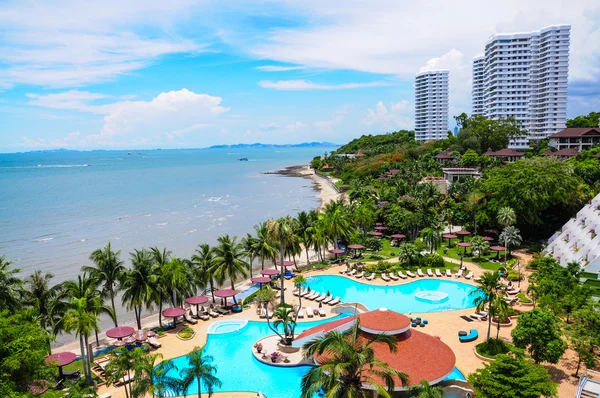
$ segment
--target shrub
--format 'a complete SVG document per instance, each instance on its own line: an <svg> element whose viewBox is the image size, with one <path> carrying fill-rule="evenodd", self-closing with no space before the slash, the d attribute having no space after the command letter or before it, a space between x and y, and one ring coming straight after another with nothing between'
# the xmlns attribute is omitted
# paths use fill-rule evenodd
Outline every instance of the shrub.
<svg viewBox="0 0 600 398"><path fill-rule="evenodd" d="M271 361L274 363L279 362L277 361L281 360L282 356L279 352L275 351L269 356L271 357Z"/></svg>
<svg viewBox="0 0 600 398"><path fill-rule="evenodd" d="M519 275L519 273L509 268L508 270L508 274L507 279L510 281L516 281L523 280L523 275Z"/></svg>
<svg viewBox="0 0 600 398"><path fill-rule="evenodd" d="M505 354L514 350L514 347L500 339L491 338L488 342L483 342L475 346L477 353L485 357L493 358L497 355L501 354Z"/></svg>
<svg viewBox="0 0 600 398"><path fill-rule="evenodd" d="M518 293L517 296L520 302L525 303L532 303L532 300L523 293Z"/></svg>
<svg viewBox="0 0 600 398"><path fill-rule="evenodd" d="M421 261L421 265L424 267L435 268L440 268L445 267L445 263L443 257L436 253L432 253L434 254L428 254L422 257Z"/></svg>
<svg viewBox="0 0 600 398"><path fill-rule="evenodd" d="M389 262L385 261L379 261L376 266L377 272L387 272L387 271L391 265Z"/></svg>

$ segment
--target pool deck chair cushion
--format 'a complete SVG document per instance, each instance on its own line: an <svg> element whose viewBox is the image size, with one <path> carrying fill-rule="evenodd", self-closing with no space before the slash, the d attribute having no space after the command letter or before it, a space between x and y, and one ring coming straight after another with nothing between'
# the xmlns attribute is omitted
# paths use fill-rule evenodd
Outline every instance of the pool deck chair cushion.
<svg viewBox="0 0 600 398"><path fill-rule="evenodd" d="M460 343L461 342L470 342L476 340L478 337L478 331L472 328L466 336L459 336Z"/></svg>

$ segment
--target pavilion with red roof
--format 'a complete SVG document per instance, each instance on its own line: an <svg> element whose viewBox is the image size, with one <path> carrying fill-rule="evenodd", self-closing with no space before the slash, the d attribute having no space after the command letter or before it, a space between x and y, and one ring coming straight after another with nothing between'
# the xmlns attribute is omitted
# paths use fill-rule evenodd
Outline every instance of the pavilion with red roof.
<svg viewBox="0 0 600 398"><path fill-rule="evenodd" d="M393 368L408 375L410 379L410 385L419 384L421 380L425 379L431 384L436 384L444 380L453 371L456 361L455 355L451 348L437 338L411 328L411 322L409 318L402 314L386 309L379 309L336 320L307 329L295 338L292 346L301 347L304 343L321 338L327 333L333 331L343 332L352 328L356 320L360 321L361 334L359 344L367 341L377 334L395 335L397 342L397 351L392 353L386 343L375 343L370 346L374 349L376 359L384 362ZM407 390L409 386L403 386L400 380L396 380L395 391ZM314 360L318 366L320 357L315 355ZM369 386L365 384L364 388L369 389ZM384 380L379 380L384 384Z"/></svg>

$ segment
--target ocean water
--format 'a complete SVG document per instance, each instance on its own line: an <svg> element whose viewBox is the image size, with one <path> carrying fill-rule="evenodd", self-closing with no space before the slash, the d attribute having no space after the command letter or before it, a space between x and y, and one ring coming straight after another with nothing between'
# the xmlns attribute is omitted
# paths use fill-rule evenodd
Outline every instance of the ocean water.
<svg viewBox="0 0 600 398"><path fill-rule="evenodd" d="M335 148L255 148L247 149L146 150L142 151L42 152L15 154L0 154L0 251L27 275L36 269L52 272L58 281L75 278L82 265L90 265L89 253L110 241L114 249L122 251L121 258L129 263L129 254L133 249L153 246L166 247L179 257L189 257L200 242L214 244L219 236L226 234L242 237L260 221L315 208L319 203L310 180L265 174L291 165L306 164L314 157ZM120 310L119 317L133 318L127 314ZM242 157L250 158L247 162L237 161Z"/></svg>

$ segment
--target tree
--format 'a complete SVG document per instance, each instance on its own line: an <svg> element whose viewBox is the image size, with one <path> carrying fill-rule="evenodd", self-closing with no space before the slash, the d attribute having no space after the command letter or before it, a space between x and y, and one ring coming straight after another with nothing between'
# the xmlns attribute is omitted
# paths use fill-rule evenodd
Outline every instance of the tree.
<svg viewBox="0 0 600 398"><path fill-rule="evenodd" d="M283 264L286 247L293 243L294 235L292 227L289 218L280 218L276 220L271 219L267 223L267 236L270 241L275 242L279 244L279 258L281 269L281 274L280 278L281 282L281 305L285 305L284 283L283 272L284 268Z"/></svg>
<svg viewBox="0 0 600 398"><path fill-rule="evenodd" d="M103 294L108 294L111 300L112 311L115 315L114 320L115 327L118 326L114 297L119 288L120 283L126 270L121 260L119 259L120 251L112 252L110 241L104 249L98 249L91 253L90 258L95 264L95 267L86 266L82 267L82 271L90 274L90 277L94 278L103 288Z"/></svg>
<svg viewBox="0 0 600 398"><path fill-rule="evenodd" d="M67 311L64 318L64 329L68 332L75 332L76 335L79 336L82 359L82 367L84 371L85 380L88 385L92 383L88 338L91 333L98 331L98 318L94 312L90 310L90 306L86 297L79 298L71 298L70 307Z"/></svg>
<svg viewBox="0 0 600 398"><path fill-rule="evenodd" d="M183 393L181 384L182 384L178 377L179 369L174 365L172 361L163 361L157 366L153 367L153 383L154 392L158 398L164 398L170 396L172 391L179 394ZM172 370L176 375L170 375Z"/></svg>
<svg viewBox="0 0 600 398"><path fill-rule="evenodd" d="M323 224L326 232L333 243L335 249L339 249L339 239L345 239L349 237L352 230L350 219L344 208L343 198L342 201L336 201L330 202L325 206L323 216Z"/></svg>
<svg viewBox="0 0 600 398"><path fill-rule="evenodd" d="M501 354L496 356L495 360L489 364L484 363L484 367L476 371L468 376L468 381L475 388L476 396L486 398L529 398L548 397L555 396L556 392L556 384L553 383L547 370L542 366L530 362L524 359L522 355L505 354Z"/></svg>
<svg viewBox="0 0 600 398"><path fill-rule="evenodd" d="M442 398L444 395L443 387L439 386L434 386L430 385L426 379L423 379L419 385L410 388L410 391L415 393L414 398Z"/></svg>
<svg viewBox="0 0 600 398"><path fill-rule="evenodd" d="M299 291L305 289L308 284L307 283L307 279L302 275L297 275L293 280L295 288ZM294 322L297 322L299 309L300 310L302 307L302 295L298 295L299 304L294 318Z"/></svg>
<svg viewBox="0 0 600 398"><path fill-rule="evenodd" d="M477 311L484 311L487 307L489 315L488 316L488 328L486 342L489 342L491 331L491 320L494 310L493 306L497 297L503 295L501 292L502 285L500 279L500 274L496 272L486 272L482 274L480 281L476 281L478 288L470 293L476 296L474 303L476 305Z"/></svg>
<svg viewBox="0 0 600 398"><path fill-rule="evenodd" d="M155 395L159 398L165 398L170 392L181 393L181 383L179 379L169 374L170 373L178 372L178 368L175 366L173 361L162 361L157 366L156 361L162 358L162 354L145 354L137 357L134 361L133 366L135 374L131 389L131 394L132 398L143 398L150 394L154 397Z"/></svg>
<svg viewBox="0 0 600 398"><path fill-rule="evenodd" d="M159 323L162 328L162 309L164 300L168 298L169 292L165 290L164 286L166 286L164 269L166 265L170 260L171 252L164 248L161 250L156 246L150 249L153 259L154 266L153 269L156 276L156 290L155 301L158 306Z"/></svg>
<svg viewBox="0 0 600 398"><path fill-rule="evenodd" d="M512 247L516 247L520 245L522 241L519 229L511 225L504 228L499 237L499 240L504 243L507 249L506 252L510 253Z"/></svg>
<svg viewBox="0 0 600 398"><path fill-rule="evenodd" d="M37 380L54 380L56 369L46 367L45 359L48 354L47 348L49 344L49 334L39 326L34 309L28 309L14 314L6 310L0 313L0 355L0 396L25 398L30 396L29 387Z"/></svg>
<svg viewBox="0 0 600 398"><path fill-rule="evenodd" d="M193 293L193 281L194 279L191 273L192 268L189 262L185 260L174 257L162 268L162 277L160 280L162 284L162 288L166 292L171 293L171 302L174 307L181 305L185 297L190 297Z"/></svg>
<svg viewBox="0 0 600 398"><path fill-rule="evenodd" d="M27 277L25 281L27 289L25 291L25 303L34 308L38 313L40 317L40 326L47 330L54 331L54 327L62 317L66 309L62 302L58 300L59 295L62 288L62 284L51 285L51 282L54 277L52 273L45 273L40 270L35 270L32 274Z"/></svg>
<svg viewBox="0 0 600 398"><path fill-rule="evenodd" d="M214 291L214 277L213 273L214 257L214 251L208 244L204 243L199 245L192 257L192 261L195 265L199 273L203 274L202 278L209 283L213 303L215 302Z"/></svg>
<svg viewBox="0 0 600 398"><path fill-rule="evenodd" d="M566 348L566 343L561 339L560 326L560 322L557 316L546 309L536 308L520 315L517 325L511 333L514 345L519 348L527 349L533 360L537 363L544 361L556 364L563 354Z"/></svg>
<svg viewBox="0 0 600 398"><path fill-rule="evenodd" d="M578 116L573 119L567 119L566 124L566 128L590 128L599 127L600 123L600 117L599 113L595 112L590 112L587 116L581 115L583 116Z"/></svg>
<svg viewBox="0 0 600 398"><path fill-rule="evenodd" d="M146 376L144 369L146 353L142 348L135 348L131 351L124 347L119 347L111 352L111 360L106 367L105 372L107 385L114 385L120 383L124 386L127 398L134 398L142 396L141 394L148 390ZM124 378L131 382L122 383L119 381ZM135 374L136 370L140 371L139 375ZM134 388L136 388L136 395L133 394ZM135 387L139 384L139 387Z"/></svg>
<svg viewBox="0 0 600 398"><path fill-rule="evenodd" d="M6 260L4 256L0 256L0 311L7 309L14 312L22 307L22 299L24 292L24 284L17 276L22 270L18 268L9 268L13 261Z"/></svg>
<svg viewBox="0 0 600 398"><path fill-rule="evenodd" d="M485 254L489 251L489 247L490 247L489 243L480 236L478 235L479 236L474 236L471 240L471 245L472 251L477 251L479 259L481 260L481 256Z"/></svg>
<svg viewBox="0 0 600 398"><path fill-rule="evenodd" d="M421 233L422 238L423 242L427 244L428 248L430 249L430 253L432 253L440 247L442 242L441 232L439 230L432 228L424 228Z"/></svg>
<svg viewBox="0 0 600 398"><path fill-rule="evenodd" d="M216 375L217 371L217 367L212 364L213 358L211 355L204 354L204 348L195 347L191 353L187 355L189 367L188 366L180 370L180 375L182 378L183 389L185 393L195 380L197 387L198 398L201 398L202 388L204 385L209 397L212 396L215 387L220 387L222 384Z"/></svg>
<svg viewBox="0 0 600 398"><path fill-rule="evenodd" d="M225 235L218 238L218 245L213 248L214 253L213 266L211 273L219 284L223 284L228 278L231 283L231 289L235 289L235 282L241 277L245 277L248 275L247 268L247 263L243 260L244 256L244 249L242 245L236 242L237 238L235 235L231 239L229 235Z"/></svg>
<svg viewBox="0 0 600 398"><path fill-rule="evenodd" d="M499 338L499 334L502 322L506 320L509 314L509 306L502 296L496 296L494 301L490 307L490 312L489 317L496 317L498 321L497 324L497 331L496 340L500 339Z"/></svg>
<svg viewBox="0 0 600 398"><path fill-rule="evenodd" d="M132 269L126 272L123 278L122 285L123 294L122 299L122 303L129 310L133 309L135 314L138 329L142 329L141 319L142 306L145 305L147 309L151 309L157 293L157 275L154 274L152 254L144 249L140 250L135 249L130 255L132 265Z"/></svg>
<svg viewBox="0 0 600 398"><path fill-rule="evenodd" d="M584 363L586 367L591 368L595 367L597 363L594 348L600 344L600 314L596 305L592 304L578 310L574 314L575 322L568 326L568 336L571 347L578 355L578 362L575 377L577 377L582 363Z"/></svg>
<svg viewBox="0 0 600 398"><path fill-rule="evenodd" d="M477 167L479 164L479 156L476 151L472 149L468 149L462 156L460 159L460 165L464 167Z"/></svg>
<svg viewBox="0 0 600 398"><path fill-rule="evenodd" d="M301 382L302 398L311 398L321 390L326 391L333 397L363 397L363 385L367 384L382 397L391 398L394 390L395 384L399 381L405 387L409 382L409 376L391 367L386 363L376 359L372 345L378 343L386 344L391 353L396 353L398 344L395 336L380 334L374 335L366 341L361 339L360 322L358 318L351 328L343 332L335 331L329 332L322 337L308 342L303 345L303 355L305 359L313 359L316 355L319 366L311 368L303 377ZM385 386L380 383L379 379L384 380Z"/></svg>
<svg viewBox="0 0 600 398"><path fill-rule="evenodd" d="M497 219L500 224L505 228L516 223L516 216L515 212L511 207L507 206L502 206L498 211Z"/></svg>
<svg viewBox="0 0 600 398"><path fill-rule="evenodd" d="M398 255L400 259L410 266L415 265L418 261L421 255L418 249L414 244L410 243L406 243L399 246L398 251Z"/></svg>
<svg viewBox="0 0 600 398"><path fill-rule="evenodd" d="M244 248L245 256L249 259L248 266L250 273L250 277L252 278L253 265L253 261L256 256L256 240L253 236L248 233L242 240L241 243Z"/></svg>
<svg viewBox="0 0 600 398"><path fill-rule="evenodd" d="M275 259L277 252L277 250L269 239L268 234L267 223L263 222L255 226L256 236L256 250L257 254L260 258L261 262L261 269L264 270L264 265L265 259Z"/></svg>
<svg viewBox="0 0 600 398"><path fill-rule="evenodd" d="M476 236L477 232L477 209L480 202L484 197L485 196L482 192L478 191L472 191L467 195L467 199L471 205L471 206L473 210L473 221L474 233Z"/></svg>
<svg viewBox="0 0 600 398"><path fill-rule="evenodd" d="M273 326L277 331L280 325L283 329L284 334L281 342L285 345L291 345L295 335L296 320L296 316L293 309L289 307L284 306L280 306L276 311L274 315L277 319L273 322Z"/></svg>
<svg viewBox="0 0 600 398"><path fill-rule="evenodd" d="M513 117L503 117L496 120L487 119L482 116L472 116L462 122L463 127L459 132L457 136L457 145L464 151L471 149L481 154L490 149L496 151L507 146L510 140L525 134L525 131L521 129L521 123Z"/></svg>

